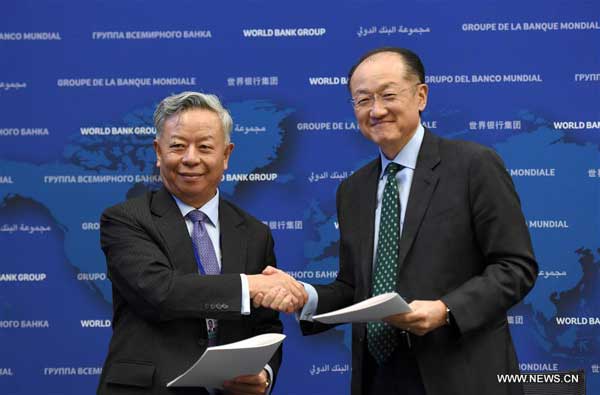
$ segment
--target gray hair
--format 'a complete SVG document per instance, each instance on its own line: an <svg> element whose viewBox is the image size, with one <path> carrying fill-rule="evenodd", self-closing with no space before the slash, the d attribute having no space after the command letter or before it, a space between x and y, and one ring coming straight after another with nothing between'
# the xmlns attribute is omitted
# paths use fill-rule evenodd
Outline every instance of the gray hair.
<svg viewBox="0 0 600 395"><path fill-rule="evenodd" d="M197 92L187 91L167 97L160 102L155 111L153 118L156 131L156 137L159 138L162 132L165 121L172 115L181 113L188 110L197 108L204 109L214 112L218 115L221 121L226 144L230 142L231 133L233 125L233 121L228 111L222 105L217 96L210 94L205 94Z"/></svg>

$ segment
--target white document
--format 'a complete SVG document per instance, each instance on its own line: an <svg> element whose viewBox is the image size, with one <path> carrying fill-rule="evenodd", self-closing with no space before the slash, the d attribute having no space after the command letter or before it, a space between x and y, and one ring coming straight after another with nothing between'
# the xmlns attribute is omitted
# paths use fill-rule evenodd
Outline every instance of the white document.
<svg viewBox="0 0 600 395"><path fill-rule="evenodd" d="M410 307L402 297L396 293L392 292L378 295L355 304L338 310L323 314L313 316L313 320L328 324L347 323L353 323L379 321L388 316L400 313L404 313L412 311Z"/></svg>
<svg viewBox="0 0 600 395"><path fill-rule="evenodd" d="M201 357L185 372L167 384L167 387L205 387L222 389L223 382L241 375L250 375L257 374L264 368L286 336L278 333L268 333L240 341L224 345L207 348Z"/></svg>

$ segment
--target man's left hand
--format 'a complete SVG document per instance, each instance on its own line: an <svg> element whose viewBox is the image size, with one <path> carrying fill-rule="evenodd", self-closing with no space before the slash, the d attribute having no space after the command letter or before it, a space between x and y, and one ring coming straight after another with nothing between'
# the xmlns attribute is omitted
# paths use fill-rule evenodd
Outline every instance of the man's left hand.
<svg viewBox="0 0 600 395"><path fill-rule="evenodd" d="M266 370L263 369L258 375L249 375L239 376L229 381L224 382L225 395L264 395L269 387L269 376Z"/></svg>
<svg viewBox="0 0 600 395"><path fill-rule="evenodd" d="M408 305L412 308L412 312L393 315L385 318L384 321L398 328L409 332L416 335L422 336L439 327L447 324L446 320L447 314L446 305L440 300L433 301L415 300Z"/></svg>

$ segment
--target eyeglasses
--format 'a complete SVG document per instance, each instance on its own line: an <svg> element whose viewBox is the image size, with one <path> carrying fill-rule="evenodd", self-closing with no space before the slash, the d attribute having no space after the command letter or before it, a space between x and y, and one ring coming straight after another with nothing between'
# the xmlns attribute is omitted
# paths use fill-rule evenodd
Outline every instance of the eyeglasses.
<svg viewBox="0 0 600 395"><path fill-rule="evenodd" d="M405 88L399 90L391 89L386 89L379 93L366 94L359 94L349 100L355 109L360 110L370 109L374 105L376 100L379 99L381 103L385 106L391 105L399 101L403 97L403 93L421 84L422 83L417 83Z"/></svg>

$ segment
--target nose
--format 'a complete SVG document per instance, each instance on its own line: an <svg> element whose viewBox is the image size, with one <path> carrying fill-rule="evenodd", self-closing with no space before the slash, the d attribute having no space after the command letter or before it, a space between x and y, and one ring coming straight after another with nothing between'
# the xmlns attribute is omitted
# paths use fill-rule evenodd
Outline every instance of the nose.
<svg viewBox="0 0 600 395"><path fill-rule="evenodd" d="M200 156L199 152L196 147L192 144L190 144L187 148L182 158L182 162L184 165L192 167L200 163Z"/></svg>
<svg viewBox="0 0 600 395"><path fill-rule="evenodd" d="M375 96L373 102L372 106L370 110L370 117L373 118L378 119L376 118L381 118L386 115L388 111L382 100L377 96Z"/></svg>

